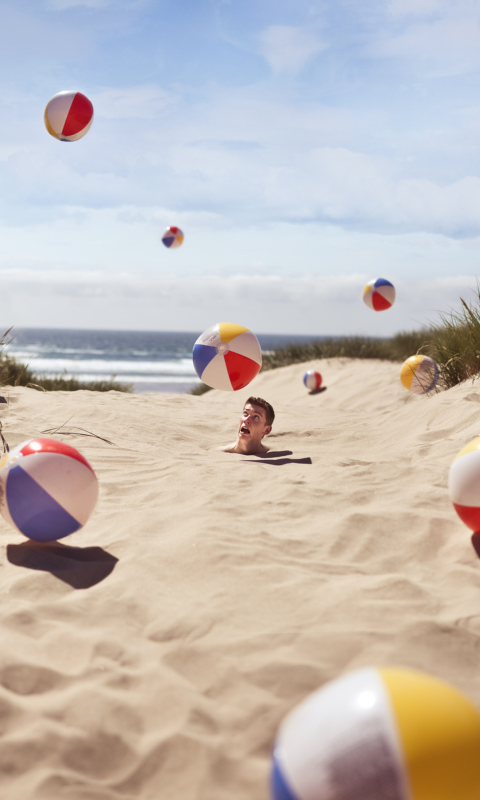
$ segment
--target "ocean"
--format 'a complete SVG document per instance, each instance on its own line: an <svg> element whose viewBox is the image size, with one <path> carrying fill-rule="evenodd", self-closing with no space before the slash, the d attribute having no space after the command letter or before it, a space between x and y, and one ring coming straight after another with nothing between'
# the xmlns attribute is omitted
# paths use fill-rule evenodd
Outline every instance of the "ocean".
<svg viewBox="0 0 480 800"><path fill-rule="evenodd" d="M201 332L158 332L22 328L14 328L7 337L12 340L3 351L28 366L38 377L73 377L83 382L115 378L120 382L132 384L135 392L142 393L154 392L187 393L200 382L195 372L192 361L193 345ZM257 334L262 350L266 352L290 343L304 343L320 337L292 335Z"/></svg>

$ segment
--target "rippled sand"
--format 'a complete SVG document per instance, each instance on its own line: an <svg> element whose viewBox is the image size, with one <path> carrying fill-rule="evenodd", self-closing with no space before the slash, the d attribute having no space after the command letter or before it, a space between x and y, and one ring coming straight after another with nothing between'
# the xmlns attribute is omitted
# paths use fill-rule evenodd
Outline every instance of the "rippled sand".
<svg viewBox="0 0 480 800"><path fill-rule="evenodd" d="M287 711L309 692L346 670L372 664L405 665L448 679L480 706L480 563L469 532L457 518L446 492L448 469L457 451L480 431L480 385L469 383L429 398L410 396L399 383L399 365L372 361L329 360L262 373L250 388L234 394L211 392L201 397L82 392L45 394L26 388L2 389L9 402L0 406L4 435L10 446L64 425L57 437L80 449L96 470L100 483L100 502L84 530L50 546L31 543L0 520L2 543L0 566L0 783L3 797L13 800L226 800L267 800L270 751L277 726ZM234 440L242 403L251 393L271 401L277 413L267 460L223 453L217 448ZM306 369L315 367L324 375L325 391L309 396L301 380ZM80 435L83 428L114 443Z"/></svg>

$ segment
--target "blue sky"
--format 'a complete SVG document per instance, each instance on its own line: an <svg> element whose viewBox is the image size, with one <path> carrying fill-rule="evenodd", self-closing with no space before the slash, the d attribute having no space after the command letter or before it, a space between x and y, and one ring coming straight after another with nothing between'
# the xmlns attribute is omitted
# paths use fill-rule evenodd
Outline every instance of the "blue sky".
<svg viewBox="0 0 480 800"><path fill-rule="evenodd" d="M219 320L238 322L258 332L385 335L417 327L474 295L480 250L480 8L476 0L333 0L322 2L269 0L20 0L1 4L0 61L2 131L0 143L0 325L201 331ZM43 112L49 97L66 88L84 92L94 102L95 120L86 138L68 145L54 140L44 129ZM389 312L373 313L360 300L365 281L385 276L397 285L397 302ZM168 251L160 242L162 232L169 223L182 227L186 241L180 250Z"/></svg>

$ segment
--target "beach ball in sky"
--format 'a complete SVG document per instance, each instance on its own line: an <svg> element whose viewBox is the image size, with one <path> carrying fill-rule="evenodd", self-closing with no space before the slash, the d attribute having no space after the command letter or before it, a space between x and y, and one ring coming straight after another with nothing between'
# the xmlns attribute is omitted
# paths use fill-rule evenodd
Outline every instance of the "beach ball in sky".
<svg viewBox="0 0 480 800"><path fill-rule="evenodd" d="M449 495L457 514L467 527L476 532L480 532L480 437L476 437L460 451L450 467L448 483Z"/></svg>
<svg viewBox="0 0 480 800"><path fill-rule="evenodd" d="M320 373L316 371L312 370L308 370L303 377L303 381L305 385L308 389L312 391L316 390L320 388L322 383L322 377Z"/></svg>
<svg viewBox="0 0 480 800"><path fill-rule="evenodd" d="M366 305L371 309L376 311L380 311L388 309L395 303L395 289L392 283L382 278L378 278L367 283L364 288L363 293L363 299Z"/></svg>
<svg viewBox="0 0 480 800"><path fill-rule="evenodd" d="M92 103L83 93L72 91L62 91L51 98L47 104L44 115L46 129L52 136L62 141L75 141L83 137L88 131L92 125L94 112Z"/></svg>
<svg viewBox="0 0 480 800"><path fill-rule="evenodd" d="M48 438L38 438L29 440L17 446L0 460L0 511L4 518L28 538L41 542L58 540L80 529L87 521L95 506L98 495L98 483L94 471L80 452L67 444Z"/></svg>
<svg viewBox="0 0 480 800"><path fill-rule="evenodd" d="M180 228L173 226L169 226L165 231L162 236L162 241L165 246L170 249L174 249L180 247L184 239L184 235Z"/></svg>
<svg viewBox="0 0 480 800"><path fill-rule="evenodd" d="M427 356L423 355L416 355L407 359L402 366L400 375L402 383L407 389L417 394L425 394L434 389L438 381L439 373L438 366L434 360Z"/></svg>
<svg viewBox="0 0 480 800"><path fill-rule="evenodd" d="M275 800L366 800L370 798L401 800L475 800L480 796L480 714L467 698L447 683L414 671L390 668L364 668L327 684L293 709L281 725L275 744L271 780L271 797Z"/></svg>
<svg viewBox="0 0 480 800"><path fill-rule="evenodd" d="M193 364L198 375L203 382L213 388L229 391L236 391L245 387L253 380L260 370L262 362L261 348L257 338L249 329L233 323L222 323L216 324L204 332L196 341L193 350Z"/></svg>

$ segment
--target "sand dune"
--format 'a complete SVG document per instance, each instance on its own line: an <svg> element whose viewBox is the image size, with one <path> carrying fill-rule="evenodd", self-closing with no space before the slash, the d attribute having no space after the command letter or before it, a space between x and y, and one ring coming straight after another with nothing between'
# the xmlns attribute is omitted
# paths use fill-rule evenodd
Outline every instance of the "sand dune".
<svg viewBox="0 0 480 800"><path fill-rule="evenodd" d="M3 389L9 405L0 405L3 433L10 446L64 425L55 436L81 450L96 470L100 483L99 503L85 529L50 546L31 543L0 519L3 546L1 559L0 778L3 796L13 800L131 800L259 800L268 798L269 758L275 732L286 712L308 693L346 670L373 664L392 664L421 669L450 681L480 706L480 615L480 565L469 532L457 518L447 494L448 468L457 451L480 430L480 385L469 383L430 397L410 396L399 382L399 364L337 359L262 372L249 388L234 394L212 391L201 397L80 392L44 394L24 387ZM219 447L233 441L243 401L251 394L269 399L277 414L266 459L222 453ZM310 396L301 382L306 368L319 368L327 390ZM84 435L82 428L114 443Z"/></svg>

